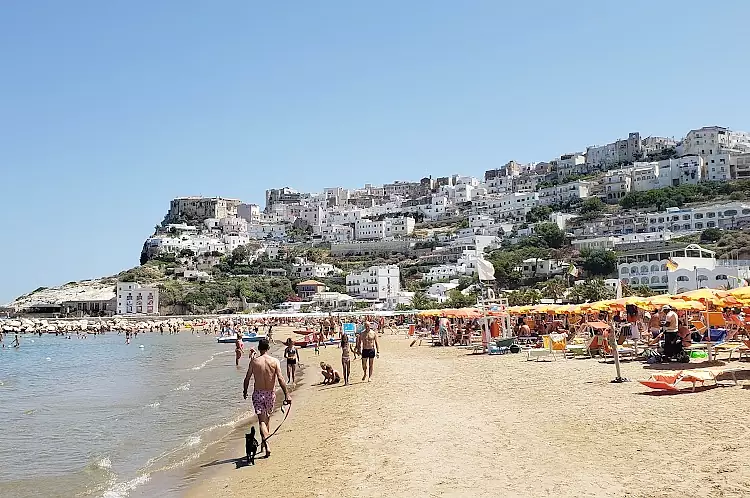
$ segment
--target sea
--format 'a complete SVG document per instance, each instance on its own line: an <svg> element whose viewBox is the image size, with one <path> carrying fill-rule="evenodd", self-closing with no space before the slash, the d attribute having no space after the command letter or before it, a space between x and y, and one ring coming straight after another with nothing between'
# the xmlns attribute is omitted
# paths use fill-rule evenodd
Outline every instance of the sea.
<svg viewBox="0 0 750 498"><path fill-rule="evenodd" d="M235 367L234 344L218 344L214 336L183 331L178 334L141 333L127 345L124 336L114 332L82 338L47 335L40 336L22 335L20 349L8 348L13 335L5 337L6 348L0 350L0 496L4 498L49 497L96 497L115 498L149 496L177 497L181 495L187 482L182 475L209 451L216 442L253 422L250 402L242 399L242 385L248 362L247 354L243 357L240 368Z"/></svg>

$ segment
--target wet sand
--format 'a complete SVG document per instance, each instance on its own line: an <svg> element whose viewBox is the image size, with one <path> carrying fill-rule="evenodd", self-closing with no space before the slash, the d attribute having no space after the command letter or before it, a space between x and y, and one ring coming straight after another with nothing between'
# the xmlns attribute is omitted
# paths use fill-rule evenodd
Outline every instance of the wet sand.
<svg viewBox="0 0 750 498"><path fill-rule="evenodd" d="M306 372L306 385L296 392L291 415L271 442L272 458L258 460L255 466L236 469L233 464L215 466L219 470L205 475L187 493L188 497L297 496L484 496L738 497L750 495L750 470L745 464L750 456L750 438L746 412L750 371L738 374L741 386L724 381L721 386L675 395L655 395L639 383L609 384L615 375L613 364L590 359L527 362L523 354L497 356L473 355L453 348L411 347L404 337L386 336L381 339L383 351L371 383L362 383L360 362L353 362L353 386L311 386L320 379L313 367ZM625 361L622 374L632 379L645 379L665 366ZM340 350L328 346L317 358L311 350L301 350L302 362L309 365L325 360L339 368ZM238 439L228 446L240 457L244 441ZM277 412L272 421L272 429L282 420Z"/></svg>

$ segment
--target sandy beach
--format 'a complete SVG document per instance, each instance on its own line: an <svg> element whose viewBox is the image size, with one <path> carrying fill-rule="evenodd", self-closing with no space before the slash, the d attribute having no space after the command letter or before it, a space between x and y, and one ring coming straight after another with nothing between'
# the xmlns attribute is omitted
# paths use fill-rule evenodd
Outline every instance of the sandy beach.
<svg viewBox="0 0 750 498"><path fill-rule="evenodd" d="M381 338L381 353L372 383L362 383L360 362L353 362L353 385L321 386L314 366L322 359L340 368L340 351L330 346L317 357L312 350L301 350L302 362L309 366L303 386L295 392L292 413L272 442L272 458L237 470L232 462L215 466L186 494L190 497L291 496L493 496L732 497L750 495L750 470L743 465L750 457L746 410L750 372L739 372L740 387L728 381L719 386L676 395L656 395L638 383L611 384L615 366L597 359L577 359L527 362L523 354L497 356L475 355L454 348L412 347L403 336L387 335ZM626 361L622 373L630 379L645 379L665 366ZM240 457L243 451L240 437L228 446ZM281 419L278 412L271 423L274 429Z"/></svg>

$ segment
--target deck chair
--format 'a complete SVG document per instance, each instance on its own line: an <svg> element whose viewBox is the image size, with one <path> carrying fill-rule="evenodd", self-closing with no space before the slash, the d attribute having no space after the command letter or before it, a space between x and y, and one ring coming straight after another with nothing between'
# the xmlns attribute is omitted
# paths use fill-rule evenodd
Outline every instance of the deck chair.
<svg viewBox="0 0 750 498"><path fill-rule="evenodd" d="M541 357L552 356L555 361L557 358L557 354L562 354L563 358L566 359L567 341L567 337L563 334L550 334L542 336L543 340L543 348L532 348L527 351L527 361L533 358L537 360Z"/></svg>

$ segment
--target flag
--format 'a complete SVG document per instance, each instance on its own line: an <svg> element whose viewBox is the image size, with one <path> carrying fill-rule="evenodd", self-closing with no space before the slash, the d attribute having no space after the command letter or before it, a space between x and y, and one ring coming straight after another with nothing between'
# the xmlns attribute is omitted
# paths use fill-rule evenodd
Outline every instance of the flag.
<svg viewBox="0 0 750 498"><path fill-rule="evenodd" d="M572 263L570 263L568 271L568 274L573 276L574 277L578 277L579 275L579 271L576 266Z"/></svg>
<svg viewBox="0 0 750 498"><path fill-rule="evenodd" d="M495 271L494 267L491 262L485 260L480 258L476 262L477 269L479 276L479 281L484 281L495 280Z"/></svg>
<svg viewBox="0 0 750 498"><path fill-rule="evenodd" d="M670 271L676 271L679 267L677 263L671 258L668 258L666 265L669 272Z"/></svg>

